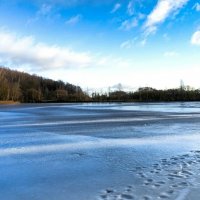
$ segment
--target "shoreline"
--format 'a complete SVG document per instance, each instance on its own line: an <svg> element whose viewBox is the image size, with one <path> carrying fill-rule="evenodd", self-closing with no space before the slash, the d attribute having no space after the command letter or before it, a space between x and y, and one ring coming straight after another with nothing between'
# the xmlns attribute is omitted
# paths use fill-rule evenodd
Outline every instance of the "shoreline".
<svg viewBox="0 0 200 200"><path fill-rule="evenodd" d="M20 102L12 101L0 101L0 105L13 105L20 104Z"/></svg>
<svg viewBox="0 0 200 200"><path fill-rule="evenodd" d="M125 103L148 103L146 104L151 103L149 104L154 103L176 103L193 102L200 102L200 101L73 101L59 102L53 101L49 102L51 101L35 102L27 102L11 101L0 101L0 105L8 105L25 104L53 104L51 103L56 104L72 104L70 103L79 104L81 103L86 104L90 103L101 104L105 104L120 103L118 104Z"/></svg>

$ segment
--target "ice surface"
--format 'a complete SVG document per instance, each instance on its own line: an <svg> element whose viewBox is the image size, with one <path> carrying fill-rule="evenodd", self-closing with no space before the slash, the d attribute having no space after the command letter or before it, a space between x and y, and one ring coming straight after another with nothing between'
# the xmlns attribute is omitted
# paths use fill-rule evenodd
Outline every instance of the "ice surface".
<svg viewBox="0 0 200 200"><path fill-rule="evenodd" d="M5 106L0 106L0 199L12 200L19 199L65 200L126 199L170 199L179 200L190 199L199 200L200 176L200 103L194 102L192 103L184 103L120 104L32 104Z"/></svg>

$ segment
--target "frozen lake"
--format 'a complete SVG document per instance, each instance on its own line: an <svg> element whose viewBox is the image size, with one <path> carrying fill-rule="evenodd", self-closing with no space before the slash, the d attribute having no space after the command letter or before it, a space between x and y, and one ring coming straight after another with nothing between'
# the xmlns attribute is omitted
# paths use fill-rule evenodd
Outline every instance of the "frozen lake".
<svg viewBox="0 0 200 200"><path fill-rule="evenodd" d="M91 104L28 104L0 106L0 199L11 200L93 200L106 200L111 199L115 200L130 199L145 200L152 199L199 200L200 178L200 103L196 102L188 103L163 103Z"/></svg>

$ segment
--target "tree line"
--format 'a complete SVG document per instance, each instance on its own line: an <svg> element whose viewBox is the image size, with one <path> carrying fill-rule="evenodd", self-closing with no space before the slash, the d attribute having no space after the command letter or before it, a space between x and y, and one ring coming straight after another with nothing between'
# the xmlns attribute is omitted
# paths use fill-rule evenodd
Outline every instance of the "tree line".
<svg viewBox="0 0 200 200"><path fill-rule="evenodd" d="M65 83L62 81L56 81L49 79L44 78L36 75L32 75L23 72L19 72L15 70L11 70L7 68L0 67L0 101L15 101L27 103L52 102L138 102L173 101L200 101L200 89L192 89L191 87L182 85L178 88L162 90L158 90L150 87L143 87L133 92L128 92L122 91L120 87L116 91L104 93L99 93L95 92L90 95L86 93L78 86L73 85L69 83Z"/></svg>
<svg viewBox="0 0 200 200"><path fill-rule="evenodd" d="M102 102L160 102L181 101L200 101L200 89L192 89L192 88L188 86L186 87L182 86L179 88L162 90L158 90L150 87L146 87L140 88L137 91L133 92L116 91L102 94L97 93L93 93L92 96L93 101Z"/></svg>
<svg viewBox="0 0 200 200"><path fill-rule="evenodd" d="M17 101L26 103L47 102L72 102L87 101L90 99L88 95L84 93L80 87L67 83L62 82L64 81L55 81L34 75L32 75L23 72L19 72L15 70L11 70L7 68L0 67L0 101Z"/></svg>

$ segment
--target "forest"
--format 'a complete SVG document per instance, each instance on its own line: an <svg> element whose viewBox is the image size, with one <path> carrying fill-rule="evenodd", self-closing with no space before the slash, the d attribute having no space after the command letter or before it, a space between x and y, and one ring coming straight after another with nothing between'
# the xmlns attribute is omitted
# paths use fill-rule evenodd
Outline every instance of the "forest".
<svg viewBox="0 0 200 200"><path fill-rule="evenodd" d="M140 88L136 91L132 92L128 92L120 91L120 90L108 93L102 94L97 93L93 93L92 96L93 101L102 102L114 102L112 101L119 102L156 102L185 101L200 101L200 89L194 89L189 86L186 86L182 85L178 88L162 90L158 90L150 87L144 87Z"/></svg>
<svg viewBox="0 0 200 200"><path fill-rule="evenodd" d="M38 103L45 102L43 103L54 102L159 102L182 101L200 101L200 89L194 89L188 86L186 88L183 84L178 88L162 90L158 90L150 87L142 87L135 91L127 92L120 90L104 93L99 93L95 92L90 95L85 92L78 86L73 85L69 83L65 83L62 81L56 81L35 75L31 75L23 72L19 72L15 70L11 70L7 68L0 67L0 101L13 101L25 103Z"/></svg>
<svg viewBox="0 0 200 200"><path fill-rule="evenodd" d="M51 102L73 102L88 101L90 98L84 93L80 87L61 81L56 81L37 76L38 75L32 75L23 72L19 72L15 70L11 70L7 68L0 67L0 101L13 101L27 103Z"/></svg>
<svg viewBox="0 0 200 200"><path fill-rule="evenodd" d="M108 93L103 94L95 93L92 94L92 99L93 101L102 102L163 102L184 101L200 101L200 89L192 89L192 88L188 86L186 87L182 86L179 88L170 89L162 90L158 90L150 87L146 87L140 88L136 91L132 92L116 91Z"/></svg>

